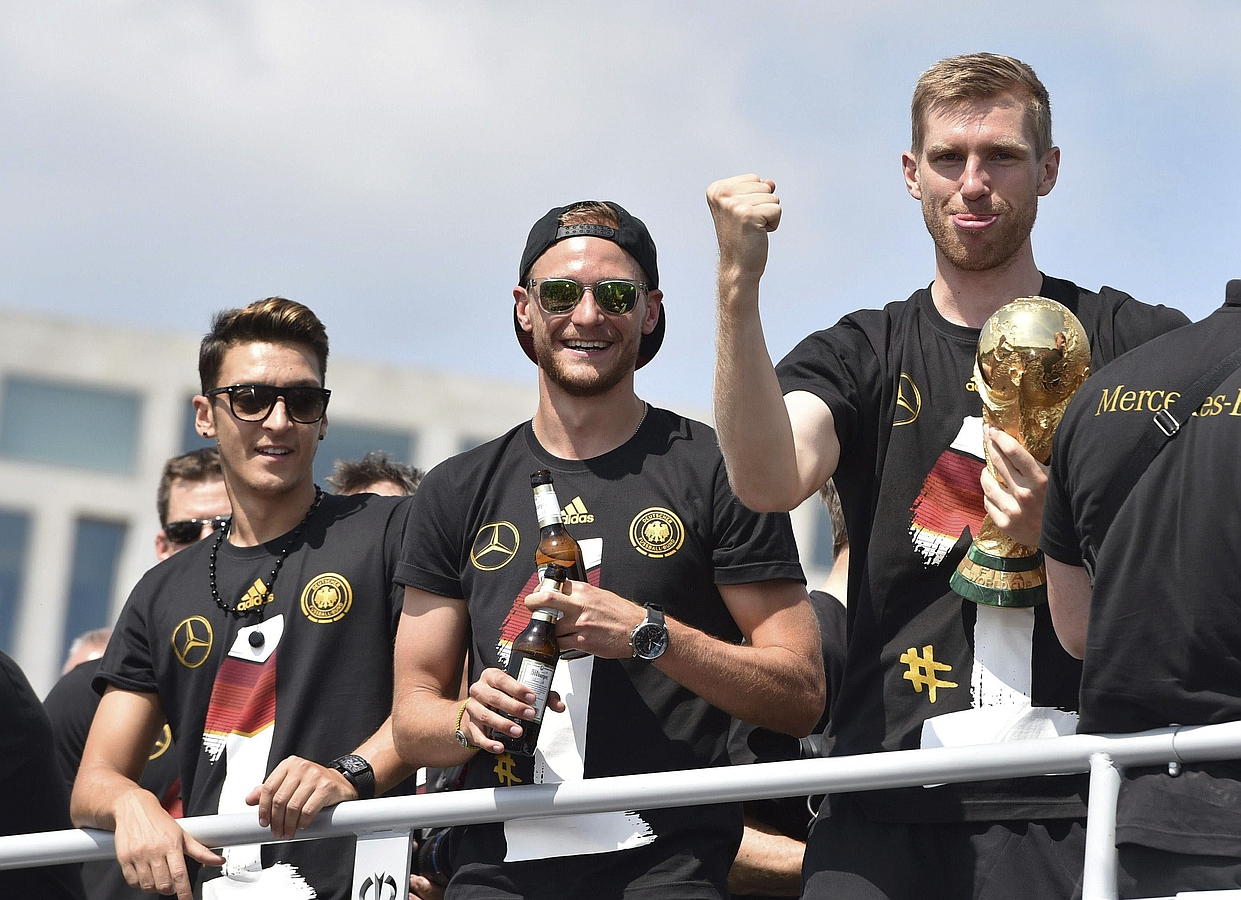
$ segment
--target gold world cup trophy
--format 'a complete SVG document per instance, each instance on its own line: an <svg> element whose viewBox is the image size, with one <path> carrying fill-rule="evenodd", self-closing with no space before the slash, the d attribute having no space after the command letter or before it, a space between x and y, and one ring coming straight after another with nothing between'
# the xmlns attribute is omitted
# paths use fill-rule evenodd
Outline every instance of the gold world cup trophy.
<svg viewBox="0 0 1241 900"><path fill-rule="evenodd" d="M1052 438L1068 404L1089 373L1090 353L1088 338L1078 319L1064 305L1041 296L1015 299L997 310L982 326L974 369L974 384L982 400L984 422L1013 436L1043 465L1050 460ZM1042 553L1037 548L1025 546L1003 534L987 514L969 550L949 580L953 591L977 603L1000 607L1031 607L1046 601L1046 581ZM1002 481L991 459L989 442L984 442L986 464L993 476Z"/></svg>

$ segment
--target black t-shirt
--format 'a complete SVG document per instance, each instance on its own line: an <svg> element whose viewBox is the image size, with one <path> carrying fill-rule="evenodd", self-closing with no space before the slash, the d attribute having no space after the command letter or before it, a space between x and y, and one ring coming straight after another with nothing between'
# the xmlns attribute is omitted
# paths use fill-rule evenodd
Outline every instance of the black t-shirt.
<svg viewBox="0 0 1241 900"><path fill-rule="evenodd" d="M983 520L981 403L971 381L979 330L949 323L935 308L928 288L901 302L849 315L835 326L808 336L777 367L783 392L808 391L823 400L832 412L842 452L835 477L851 541L848 659L830 730L836 755L1047 736L1074 731L1080 666L1058 645L1046 606L1021 610L979 606L950 591L948 580ZM992 820L1080 816L1083 779L1063 777L874 792L859 797L871 817L899 821ZM1096 295L1063 280L1045 277L1040 294L1063 303L1079 317L1091 342L1092 367L1187 321L1177 310L1146 305L1109 288Z"/></svg>
<svg viewBox="0 0 1241 900"><path fill-rule="evenodd" d="M283 564L261 616L240 620L217 609L210 592L208 569L212 540L201 541L152 568L135 587L121 615L94 683L99 691L108 683L130 691L157 693L175 740L186 816L258 811L244 804L244 795L263 781L279 762L293 754L324 764L355 749L387 719L392 700L392 652L403 592L391 581L402 542L407 498L326 495ZM353 838L269 845L261 851L265 878L304 879L322 899L349 897ZM221 544L217 565L218 593L230 603L251 603L262 598L262 586L289 535L252 548ZM248 638L257 631L264 637L256 648ZM217 869L202 872L201 881L219 876ZM251 851L235 850L232 859Z"/></svg>
<svg viewBox="0 0 1241 900"><path fill-rule="evenodd" d="M1090 732L1129 732L1180 724L1209 724L1241 720L1241 557L1233 549L1241 532L1236 500L1241 492L1241 371L1226 377L1149 466L1116 515L1098 552L1090 609L1081 697L1081 729ZM1171 392L1184 390L1217 361L1241 346L1241 306L1225 306L1204 320L1164 336L1123 357L1090 379L1071 403L1056 437L1041 546L1051 558L1081 567L1083 539L1098 543L1100 506L1116 507L1117 474L1130 464L1132 451L1161 408L1185 419ZM1178 778L1142 772L1126 781L1120 807L1118 837L1169 849L1225 855L1241 855L1241 785L1234 780L1241 764L1217 763Z"/></svg>
<svg viewBox="0 0 1241 900"><path fill-rule="evenodd" d="M96 659L83 662L61 677L44 700L44 707L51 721L59 770L70 793L79 767L85 742L101 696L92 689L92 681L102 662ZM139 784L157 796L164 808L174 815L181 815L180 784L170 728L165 723L151 751ZM108 859L83 863L82 876L91 900L140 900L151 895L128 886L116 860Z"/></svg>
<svg viewBox="0 0 1241 900"><path fill-rule="evenodd" d="M528 422L496 440L443 463L427 475L414 498L398 580L436 595L467 600L471 626L471 681L487 666L503 667L510 643L530 618L522 601L536 586L533 554L539 533L530 485L532 471L550 469L567 527L582 547L588 580L635 602L658 602L673 617L727 642L741 639L716 585L802 578L788 516L755 514L740 504L730 490L714 434L707 426L652 407L637 434L618 449L588 461L559 460L540 447ZM721 893L741 833L739 806L649 809L473 826L462 829L456 853L452 897L492 896L491 889L508 889L525 896L700 897L714 884ZM478 753L467 765L465 787L496 787L727 764L728 716L643 661L587 658L560 661L553 684L568 705L567 713L547 713L534 759Z"/></svg>
<svg viewBox="0 0 1241 900"><path fill-rule="evenodd" d="M0 651L0 711L4 724L0 729L0 836L72 828L68 808L69 798L55 761L52 731L47 715L21 669L10 657ZM47 900L82 900L81 865L0 870L0 898L43 898Z"/></svg>

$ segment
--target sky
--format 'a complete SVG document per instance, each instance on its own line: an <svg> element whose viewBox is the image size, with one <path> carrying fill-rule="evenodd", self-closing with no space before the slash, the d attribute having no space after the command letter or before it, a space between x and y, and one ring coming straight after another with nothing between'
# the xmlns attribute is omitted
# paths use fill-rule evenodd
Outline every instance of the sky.
<svg viewBox="0 0 1241 900"><path fill-rule="evenodd" d="M785 209L761 290L765 331L773 358L854 309L881 306L929 283L934 259L917 204L905 192L899 157L909 142L908 101L918 75L940 57L985 49L1017 56L1033 65L1052 95L1054 140L1063 150L1058 185L1040 206L1033 247L1041 269L1094 289L1105 283L1201 319L1221 302L1226 280L1241 276L1241 193L1235 188L1241 133L1241 8L1234 0L904 3L686 2L483 2L207 0L0 0L0 111L7 126L0 147L2 307L198 336L214 311L278 293L311 305L328 326L333 354L534 384L534 371L511 337L511 292L526 231L548 208L581 199L614 199L647 222L658 246L669 333L658 359L638 375L638 393L664 406L707 412L713 361L715 243L704 189L717 178L751 171L775 180Z"/></svg>

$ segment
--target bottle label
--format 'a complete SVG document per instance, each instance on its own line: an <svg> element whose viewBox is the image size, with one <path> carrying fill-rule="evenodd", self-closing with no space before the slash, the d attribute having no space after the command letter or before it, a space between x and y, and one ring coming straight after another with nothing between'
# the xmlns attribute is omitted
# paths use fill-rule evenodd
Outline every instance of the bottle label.
<svg viewBox="0 0 1241 900"><path fill-rule="evenodd" d="M533 488L537 520L540 528L553 524L558 524L562 522L562 518L554 488L550 485L539 485Z"/></svg>
<svg viewBox="0 0 1241 900"><path fill-rule="evenodd" d="M532 690L536 695L533 707L535 712L534 721L541 723L554 672L554 666L526 656L522 661L516 678L523 686Z"/></svg>

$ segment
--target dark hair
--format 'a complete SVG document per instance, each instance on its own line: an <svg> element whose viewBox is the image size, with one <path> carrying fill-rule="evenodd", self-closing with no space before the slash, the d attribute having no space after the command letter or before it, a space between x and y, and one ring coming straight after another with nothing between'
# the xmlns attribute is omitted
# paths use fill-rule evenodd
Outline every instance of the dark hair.
<svg viewBox="0 0 1241 900"><path fill-rule="evenodd" d="M1015 58L984 52L953 57L938 61L919 78L911 104L912 135L911 149L916 156L923 150L926 118L930 112L951 107L957 104L994 97L1006 93L1012 93L1025 102L1026 122L1034 139L1036 153L1041 157L1052 148L1050 99L1047 90L1030 66Z"/></svg>
<svg viewBox="0 0 1241 900"><path fill-rule="evenodd" d="M833 482L830 478L819 490L820 497L827 510L832 527L833 545L833 559L839 556L843 549L847 548L849 541L845 520L839 496Z"/></svg>
<svg viewBox="0 0 1241 900"><path fill-rule="evenodd" d="M393 461L384 451L371 451L360 460L336 460L332 474L325 480L335 494L353 494L379 482L391 482L403 488L406 495L414 494L422 477L422 472L413 466Z"/></svg>
<svg viewBox="0 0 1241 900"><path fill-rule="evenodd" d="M220 311L213 319L211 330L203 337L200 347L199 364L200 381L203 392L219 386L216 382L224 354L228 349L241 343L260 342L301 344L310 348L318 359L320 383L325 379L328 354L328 338L323 324L307 306L281 297L269 297L242 308Z"/></svg>
<svg viewBox="0 0 1241 900"><path fill-rule="evenodd" d="M161 526L166 525L168 512L171 484L175 481L202 482L223 477L219 452L215 446L195 450L169 459L164 466L157 493L157 509Z"/></svg>

